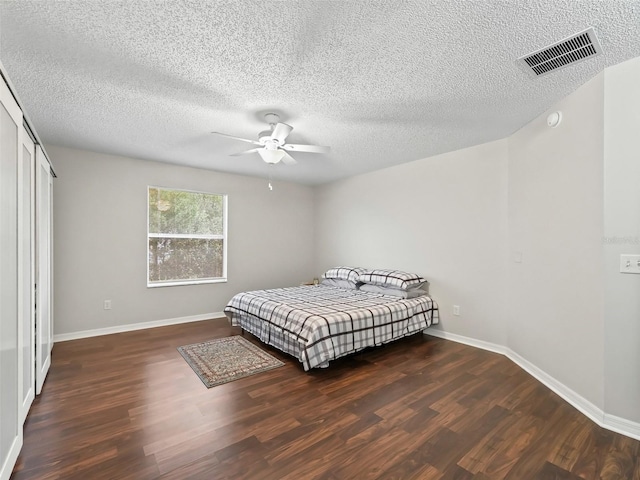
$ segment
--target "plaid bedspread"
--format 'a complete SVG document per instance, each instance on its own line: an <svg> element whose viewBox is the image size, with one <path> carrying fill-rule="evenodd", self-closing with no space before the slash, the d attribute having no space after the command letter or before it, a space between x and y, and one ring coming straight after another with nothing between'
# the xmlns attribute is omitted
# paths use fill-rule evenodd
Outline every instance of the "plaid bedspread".
<svg viewBox="0 0 640 480"><path fill-rule="evenodd" d="M296 357L301 361L305 370L320 366L327 366L329 361L371 346L377 346L417 332L439 322L438 306L429 296L423 296L412 299L404 299L356 290L319 285L253 291L240 293L234 296L224 310L233 326L239 326L255 335L264 342Z"/></svg>

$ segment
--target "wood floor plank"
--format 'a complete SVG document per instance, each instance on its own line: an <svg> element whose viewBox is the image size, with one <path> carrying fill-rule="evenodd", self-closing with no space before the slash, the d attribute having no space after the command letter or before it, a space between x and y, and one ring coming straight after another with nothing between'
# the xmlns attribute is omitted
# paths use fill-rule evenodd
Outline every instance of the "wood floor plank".
<svg viewBox="0 0 640 480"><path fill-rule="evenodd" d="M587 439L586 424L589 420L585 417L577 417L570 421L567 428L559 434L549 455L547 461L566 470L571 471L576 463L582 451Z"/></svg>
<svg viewBox="0 0 640 480"><path fill-rule="evenodd" d="M299 436L294 440L271 451L265 456L266 460L271 464L288 463L291 458L323 442L337 431L339 431L354 424L358 421L358 416L351 414L346 414L336 411L325 420L319 420L310 425L312 428L307 429L305 434Z"/></svg>
<svg viewBox="0 0 640 480"><path fill-rule="evenodd" d="M569 479L640 480L640 442L598 427L504 356L421 334L332 362L329 368L304 372L298 361L263 344L247 333L246 338L283 361L285 366L208 390L176 350L180 346L240 333L223 318L59 343L54 346L51 369L42 394L35 400L25 426L24 445L11 479L173 479L268 480L421 479L432 480Z"/></svg>

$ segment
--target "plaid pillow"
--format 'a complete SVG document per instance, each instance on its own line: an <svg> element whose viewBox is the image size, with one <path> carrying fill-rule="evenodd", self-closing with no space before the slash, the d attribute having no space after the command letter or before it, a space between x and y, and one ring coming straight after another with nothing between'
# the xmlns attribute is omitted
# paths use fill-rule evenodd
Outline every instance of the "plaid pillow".
<svg viewBox="0 0 640 480"><path fill-rule="evenodd" d="M322 278L329 279L338 279L347 280L353 282L357 282L360 275L367 270L363 268L353 267L342 267L335 267L328 270L322 275Z"/></svg>
<svg viewBox="0 0 640 480"><path fill-rule="evenodd" d="M421 285L426 282L426 279L416 274L393 270L388 270L378 269L376 270L367 270L359 276L358 281L364 283L374 284L394 288L406 290L419 287Z"/></svg>

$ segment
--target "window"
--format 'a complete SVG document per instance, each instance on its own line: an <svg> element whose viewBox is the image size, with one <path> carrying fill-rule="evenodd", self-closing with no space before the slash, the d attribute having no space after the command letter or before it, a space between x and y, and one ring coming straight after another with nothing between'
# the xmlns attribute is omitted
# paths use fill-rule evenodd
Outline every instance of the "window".
<svg viewBox="0 0 640 480"><path fill-rule="evenodd" d="M221 195L149 186L148 191L148 287L220 282L226 281L226 251L227 199L226 195Z"/></svg>

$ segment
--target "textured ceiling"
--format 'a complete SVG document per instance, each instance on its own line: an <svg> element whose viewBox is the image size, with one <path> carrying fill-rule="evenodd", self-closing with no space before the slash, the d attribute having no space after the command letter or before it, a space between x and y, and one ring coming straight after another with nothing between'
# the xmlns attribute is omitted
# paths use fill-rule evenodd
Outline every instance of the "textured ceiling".
<svg viewBox="0 0 640 480"><path fill-rule="evenodd" d="M552 0L530 1L448 0L414 1L228 1L0 0L0 58L41 138L47 143L236 173L267 176L313 185L506 137L606 67L640 55L640 0ZM250 139L266 128L261 115L272 110L294 129L287 141L331 146L331 154L294 154L299 164L268 167L257 154L233 158L228 155L251 147L246 143L209 134L215 130ZM515 59L580 31L593 25L605 54L538 79L531 78L518 67Z"/></svg>

